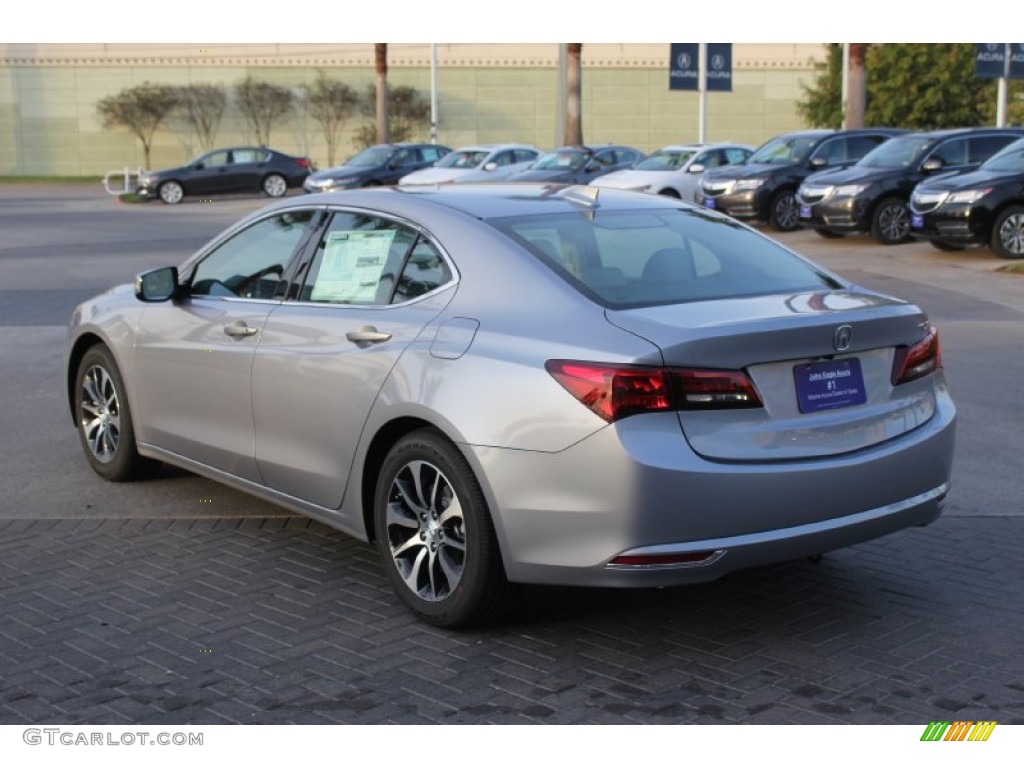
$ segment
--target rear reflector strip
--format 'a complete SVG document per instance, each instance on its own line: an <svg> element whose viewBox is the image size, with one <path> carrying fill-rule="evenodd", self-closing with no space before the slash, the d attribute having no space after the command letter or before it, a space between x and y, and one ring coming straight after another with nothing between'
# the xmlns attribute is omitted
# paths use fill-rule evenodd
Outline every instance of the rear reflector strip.
<svg viewBox="0 0 1024 768"><path fill-rule="evenodd" d="M624 555L617 557L607 564L606 568L618 570L659 570L698 567L705 567L715 562L725 555L728 550L712 550L708 551L650 555Z"/></svg>

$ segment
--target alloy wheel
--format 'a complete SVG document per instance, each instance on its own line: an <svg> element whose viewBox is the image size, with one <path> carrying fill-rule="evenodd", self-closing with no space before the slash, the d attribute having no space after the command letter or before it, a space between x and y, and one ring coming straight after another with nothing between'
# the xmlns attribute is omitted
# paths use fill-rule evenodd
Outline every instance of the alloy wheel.
<svg viewBox="0 0 1024 768"><path fill-rule="evenodd" d="M121 436L121 410L117 390L109 373L102 366L94 365L88 369L83 377L79 418L85 441L91 453L96 460L105 464L112 461L116 458Z"/></svg>
<svg viewBox="0 0 1024 768"><path fill-rule="evenodd" d="M1014 258L1024 257L1024 210L1010 215L1004 218L999 227L998 234L999 241L1006 254Z"/></svg>

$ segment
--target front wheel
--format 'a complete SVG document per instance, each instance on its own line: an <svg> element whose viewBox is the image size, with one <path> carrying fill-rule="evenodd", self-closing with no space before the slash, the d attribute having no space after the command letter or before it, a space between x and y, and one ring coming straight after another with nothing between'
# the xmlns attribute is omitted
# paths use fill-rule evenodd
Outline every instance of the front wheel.
<svg viewBox="0 0 1024 768"><path fill-rule="evenodd" d="M139 455L136 446L132 416L126 398L124 385L112 353L106 346L99 344L89 349L82 358L76 373L74 396L74 409L80 440L87 459L95 472L109 481L126 481L149 474L158 463Z"/></svg>
<svg viewBox="0 0 1024 768"><path fill-rule="evenodd" d="M492 522L482 492L468 464L458 449L433 430L422 430L407 435L392 448L382 465L375 494L374 508L377 544L389 582L403 602L421 619L438 627L468 626L494 618L508 608L514 590L507 582Z"/></svg>
<svg viewBox="0 0 1024 768"><path fill-rule="evenodd" d="M872 217L871 236L883 245L892 245L905 242L909 239L910 225L910 214L905 202L898 198L887 198L879 203Z"/></svg>
<svg viewBox="0 0 1024 768"><path fill-rule="evenodd" d="M266 195L273 198L283 197L287 192L287 183L284 177L278 174L269 174L263 179L262 188Z"/></svg>
<svg viewBox="0 0 1024 768"><path fill-rule="evenodd" d="M799 205L792 190L782 190L775 195L771 203L768 222L771 227L777 231L788 232L796 230L799 225Z"/></svg>
<svg viewBox="0 0 1024 768"><path fill-rule="evenodd" d="M184 196L184 190L181 184L175 181L166 181L159 186L158 193L160 198L164 203L172 205L180 203Z"/></svg>
<svg viewBox="0 0 1024 768"><path fill-rule="evenodd" d="M991 249L1000 257L1008 259L1017 259L1024 258L1024 206L1010 206L1000 213L994 224L990 242Z"/></svg>

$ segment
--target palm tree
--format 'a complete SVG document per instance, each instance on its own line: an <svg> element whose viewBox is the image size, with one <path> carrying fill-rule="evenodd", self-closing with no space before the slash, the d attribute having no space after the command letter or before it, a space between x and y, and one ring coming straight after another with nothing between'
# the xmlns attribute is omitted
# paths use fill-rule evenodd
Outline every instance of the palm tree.
<svg viewBox="0 0 1024 768"><path fill-rule="evenodd" d="M388 95L387 72L387 44L374 44L375 54L376 94L376 115L377 143L385 144L390 142L390 134L388 122Z"/></svg>
<svg viewBox="0 0 1024 768"><path fill-rule="evenodd" d="M566 98L566 114L565 145L583 145L583 139L581 105L582 93L582 82L581 61L582 43L568 43L567 48Z"/></svg>

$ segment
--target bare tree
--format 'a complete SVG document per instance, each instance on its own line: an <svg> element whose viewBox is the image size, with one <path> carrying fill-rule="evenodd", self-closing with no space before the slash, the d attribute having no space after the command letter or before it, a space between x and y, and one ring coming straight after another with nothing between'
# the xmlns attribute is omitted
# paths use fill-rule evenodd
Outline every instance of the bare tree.
<svg viewBox="0 0 1024 768"><path fill-rule="evenodd" d="M862 43L849 43L849 71L847 101L845 119L845 128L864 128L866 105L866 69L865 65L868 48L870 44Z"/></svg>
<svg viewBox="0 0 1024 768"><path fill-rule="evenodd" d="M195 133L203 150L213 149L215 136L221 122L227 99L226 89L222 85L204 84L192 84L178 88L180 111Z"/></svg>
<svg viewBox="0 0 1024 768"><path fill-rule="evenodd" d="M375 60L376 106L376 123L377 143L381 144L390 143L390 135L388 115L388 90L387 75L388 71L387 60L387 44L374 44Z"/></svg>
<svg viewBox="0 0 1024 768"><path fill-rule="evenodd" d="M140 85L122 90L117 94L104 98L97 103L97 113L104 128L108 129L121 127L129 129L143 144L145 168L150 168L150 153L153 136L160 125L178 104L177 90L173 86L153 84L147 81Z"/></svg>
<svg viewBox="0 0 1024 768"><path fill-rule="evenodd" d="M567 48L566 98L566 114L565 145L583 145L582 117L582 70L581 63L582 43L568 43Z"/></svg>
<svg viewBox="0 0 1024 768"><path fill-rule="evenodd" d="M247 123L256 135L257 142L263 146L269 146L270 133L275 123L281 119L290 116L294 110L294 94L290 89L263 81L257 80L249 76L235 85L235 93L237 104Z"/></svg>
<svg viewBox="0 0 1024 768"><path fill-rule="evenodd" d="M310 117L320 125L327 147L329 165L333 167L343 124L350 118L357 108L359 100L357 93L347 84L339 80L329 78L323 71L318 71L317 78L313 85L302 85L304 106Z"/></svg>
<svg viewBox="0 0 1024 768"><path fill-rule="evenodd" d="M418 132L429 130L430 118L430 99L411 86L398 86L389 89L387 113L390 126L390 140L397 142L414 140ZM364 148L379 142L375 118L377 111L377 89L372 85L367 87L360 101L360 111L367 121L355 131L354 138L357 145Z"/></svg>

